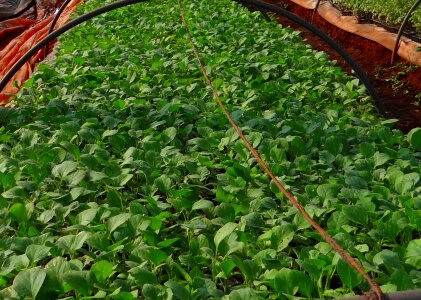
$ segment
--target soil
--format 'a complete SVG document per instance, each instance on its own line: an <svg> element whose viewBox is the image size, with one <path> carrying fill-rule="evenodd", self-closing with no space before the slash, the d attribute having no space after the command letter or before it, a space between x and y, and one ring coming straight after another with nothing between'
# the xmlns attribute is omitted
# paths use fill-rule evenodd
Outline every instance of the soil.
<svg viewBox="0 0 421 300"><path fill-rule="evenodd" d="M390 64L391 51L379 44L372 41L345 31L331 24L317 14L315 16L313 24L326 33L342 47L359 65L366 74L377 91L384 106L386 118L394 118L400 121L394 126L406 132L416 127L421 127L421 68L410 64L399 57L393 65ZM280 24L284 27L291 27L292 29L301 31L302 38L315 49L326 52L332 60L336 60L338 64L345 71L350 73L350 69L345 63L343 59L332 49L325 42L309 31L286 18L274 15ZM304 8L288 0L264 0L267 2L285 8L306 20L311 22L312 15L313 11Z"/></svg>

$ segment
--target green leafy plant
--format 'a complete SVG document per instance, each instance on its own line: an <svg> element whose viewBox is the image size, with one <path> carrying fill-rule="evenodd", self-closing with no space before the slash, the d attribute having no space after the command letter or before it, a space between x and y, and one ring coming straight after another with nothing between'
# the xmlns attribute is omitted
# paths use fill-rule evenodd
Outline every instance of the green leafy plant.
<svg viewBox="0 0 421 300"><path fill-rule="evenodd" d="M367 290L367 285L346 266L269 181L233 131L213 99L198 69L176 6L173 1L151 1L112 12L83 24L61 37L56 60L39 67L17 97L17 107L0 110L0 298L9 299L139 299L196 299L331 298ZM420 227L420 165L418 128L408 135L390 128L394 122L377 117L363 87L320 54L303 44L298 34L273 22L268 24L259 13L251 13L231 0L183 1L188 21L208 71L234 119L277 177L296 195L309 214L358 260L383 289L389 291L420 287L419 231ZM79 8L79 13L103 5L104 1L91 0Z"/></svg>

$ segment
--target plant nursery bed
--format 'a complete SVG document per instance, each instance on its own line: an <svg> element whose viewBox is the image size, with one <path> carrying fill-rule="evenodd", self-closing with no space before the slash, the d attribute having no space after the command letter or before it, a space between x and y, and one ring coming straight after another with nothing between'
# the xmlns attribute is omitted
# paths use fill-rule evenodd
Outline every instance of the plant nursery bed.
<svg viewBox="0 0 421 300"><path fill-rule="evenodd" d="M304 210L348 252L385 293L421 289L421 128L412 129L407 135L391 127L395 122L378 117L365 89L356 78L345 73L323 52L311 49L293 29L280 27L275 21L269 23L257 12L253 13L230 0L163 0L140 3L113 11L83 23L59 38L54 59L39 65L7 107L0 107L0 299L68 299L145 300L168 299L334 299L362 294L370 289L369 284L346 263L311 226L263 172L223 113L198 66L196 56L199 52L203 67L229 114L273 174L297 199ZM115 0L91 0L77 7L77 14L81 15Z"/></svg>

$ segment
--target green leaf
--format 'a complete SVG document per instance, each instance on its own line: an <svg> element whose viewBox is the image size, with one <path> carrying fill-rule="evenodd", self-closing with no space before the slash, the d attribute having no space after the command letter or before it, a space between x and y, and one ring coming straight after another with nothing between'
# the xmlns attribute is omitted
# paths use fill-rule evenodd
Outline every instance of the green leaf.
<svg viewBox="0 0 421 300"><path fill-rule="evenodd" d="M373 258L373 263L377 265L383 265L387 268L393 269L400 268L401 266L400 262L399 255L391 250L385 249L376 254Z"/></svg>
<svg viewBox="0 0 421 300"><path fill-rule="evenodd" d="M96 208L90 208L92 209L87 209L78 214L77 217L78 224L83 225L87 225L91 223L91 222L95 217L98 212L98 209Z"/></svg>
<svg viewBox="0 0 421 300"><path fill-rule="evenodd" d="M163 251L158 249L150 248L147 252L145 256L148 259L153 262L156 266L160 264L165 261L168 257L168 255L167 253Z"/></svg>
<svg viewBox="0 0 421 300"><path fill-rule="evenodd" d="M122 198L121 193L117 190L113 189L109 189L107 192L106 196L107 202L111 207L116 207L122 209L123 204L122 203Z"/></svg>
<svg viewBox="0 0 421 300"><path fill-rule="evenodd" d="M241 273L248 282L251 282L256 279L259 273L260 273L260 269L256 262L252 260L248 259L244 260L239 259L238 257L233 255L231 258L235 263L239 269L240 269Z"/></svg>
<svg viewBox="0 0 421 300"><path fill-rule="evenodd" d="M32 244L27 247L25 253L31 262L32 263L34 263L42 260L48 256L51 248L44 245L40 245Z"/></svg>
<svg viewBox="0 0 421 300"><path fill-rule="evenodd" d="M131 294L133 293L127 292L120 292L112 297L114 298L112 299L117 300L133 300L137 298Z"/></svg>
<svg viewBox="0 0 421 300"><path fill-rule="evenodd" d="M296 228L296 230L300 230L304 229L309 228L311 227L310 223L306 220L302 214L297 212L294 216L293 223L293 224ZM312 215L309 210L310 216L312 216Z"/></svg>
<svg viewBox="0 0 421 300"><path fill-rule="evenodd" d="M414 289L415 287L410 275L402 268L396 270L391 274L390 278L390 282L397 286L397 290L401 291L410 290Z"/></svg>
<svg viewBox="0 0 421 300"><path fill-rule="evenodd" d="M256 212L253 212L241 218L245 221L246 226L254 228L263 228L265 224L265 223L261 214Z"/></svg>
<svg viewBox="0 0 421 300"><path fill-rule="evenodd" d="M405 194L410 191L415 187L418 182L421 176L417 173L408 173L410 174L405 174L402 178L402 179L395 182L395 190L401 194Z"/></svg>
<svg viewBox="0 0 421 300"><path fill-rule="evenodd" d="M72 200L76 200L77 199L81 196L82 196L94 193L94 191L88 189L83 187L75 187L70 190L70 193Z"/></svg>
<svg viewBox="0 0 421 300"><path fill-rule="evenodd" d="M195 202L192 207L192 210L199 210L212 209L214 206L213 202L208 200L201 199L201 200Z"/></svg>
<svg viewBox="0 0 421 300"><path fill-rule="evenodd" d="M382 166L383 165L391 159L390 156L384 153L376 152L373 157L374 158L375 166L376 167Z"/></svg>
<svg viewBox="0 0 421 300"><path fill-rule="evenodd" d="M163 141L166 145L167 144L174 140L175 137L177 133L177 129L174 127L170 127L166 129L162 132L163 137Z"/></svg>
<svg viewBox="0 0 421 300"><path fill-rule="evenodd" d="M95 182L96 181L98 181L108 177L105 173L92 170L89 172L89 176L91 180Z"/></svg>
<svg viewBox="0 0 421 300"><path fill-rule="evenodd" d="M171 289L175 297L182 300L187 299L191 299L191 296L188 290L181 284L177 282L170 280L163 284Z"/></svg>
<svg viewBox="0 0 421 300"><path fill-rule="evenodd" d="M27 220L27 214L26 207L21 203L14 203L9 210L9 212L12 218L18 222L23 222Z"/></svg>
<svg viewBox="0 0 421 300"><path fill-rule="evenodd" d="M78 250L82 247L88 236L88 232L82 232L76 235L69 235L63 236L58 239L56 243L58 247L66 250L71 253L76 252L74 251Z"/></svg>
<svg viewBox="0 0 421 300"><path fill-rule="evenodd" d="M325 149L330 153L336 156L337 155L342 152L343 146L342 142L338 137L334 136L330 136L326 138L325 143Z"/></svg>
<svg viewBox="0 0 421 300"><path fill-rule="evenodd" d="M112 106L117 109L122 109L126 106L126 102L123 100L115 100L114 102L113 100Z"/></svg>
<svg viewBox="0 0 421 300"><path fill-rule="evenodd" d="M43 284L46 277L46 271L39 267L35 267L35 268L24 270L19 273L15 278L13 282L13 289L20 298L22 299L26 298L35 299L41 288Z"/></svg>
<svg viewBox="0 0 421 300"><path fill-rule="evenodd" d="M342 211L345 216L351 221L361 225L366 226L368 223L368 215L366 211L361 206L357 205L343 205L342 207Z"/></svg>
<svg viewBox="0 0 421 300"><path fill-rule="evenodd" d="M208 298L215 299L219 299L223 296L223 292L222 291L217 289L215 283L211 280L207 278L197 277L196 276L193 280L193 288L197 291L193 294L193 298L198 299L204 299Z"/></svg>
<svg viewBox="0 0 421 300"><path fill-rule="evenodd" d="M373 156L375 152L375 147L372 143L364 142L360 144L360 151L363 156L367 158L369 158Z"/></svg>
<svg viewBox="0 0 421 300"><path fill-rule="evenodd" d="M355 189L367 189L367 183L363 178L356 176L350 176L345 178L345 181L348 186Z"/></svg>
<svg viewBox="0 0 421 300"><path fill-rule="evenodd" d="M23 269L28 267L30 263L28 257L24 254L21 255L14 255L7 257L4 261L2 265L1 273L2 275L6 275L13 271Z"/></svg>
<svg viewBox="0 0 421 300"><path fill-rule="evenodd" d="M140 286L144 286L146 284L156 284L158 281L155 274L148 270L147 270L143 267L135 267L129 270L129 274L133 276L136 281L136 283L140 285Z"/></svg>
<svg viewBox="0 0 421 300"><path fill-rule="evenodd" d="M387 172L387 177L390 184L396 189L401 184L403 180L404 174L402 171L394 169L391 170Z"/></svg>
<svg viewBox="0 0 421 300"><path fill-rule="evenodd" d="M102 135L103 140L104 138L112 136L118 133L118 130L112 130L108 129L104 131Z"/></svg>
<svg viewBox="0 0 421 300"><path fill-rule="evenodd" d="M229 222L229 223L226 224L217 231L214 237L214 241L216 248L217 249L222 240L223 240L235 230L238 226L238 224Z"/></svg>
<svg viewBox="0 0 421 300"><path fill-rule="evenodd" d="M337 265L337 271L339 276L341 280L345 286L352 289L361 283L363 279L361 277L355 270L344 261L340 258Z"/></svg>
<svg viewBox="0 0 421 300"><path fill-rule="evenodd" d="M107 225L108 232L111 233L113 232L119 227L125 223L130 219L131 215L130 213L124 213L112 217L108 220Z"/></svg>
<svg viewBox="0 0 421 300"><path fill-rule="evenodd" d="M236 267L236 265L232 260L227 258L219 265L222 270L225 274L227 276L229 276L234 268Z"/></svg>
<svg viewBox="0 0 421 300"><path fill-rule="evenodd" d="M71 186L76 186L84 179L86 175L86 171L82 170L76 170L76 171L64 177L65 181Z"/></svg>
<svg viewBox="0 0 421 300"><path fill-rule="evenodd" d="M103 260L97 262L93 264L90 270L91 273L93 273L98 282L104 283L110 276L113 272L113 268L114 268L113 264L108 261Z"/></svg>
<svg viewBox="0 0 421 300"><path fill-rule="evenodd" d="M408 133L407 137L408 141L413 148L417 150L420 150L421 148L421 128L414 128Z"/></svg>
<svg viewBox="0 0 421 300"><path fill-rule="evenodd" d="M2 197L10 199L24 199L26 195L25 192L22 187L18 186L16 186L2 193Z"/></svg>
<svg viewBox="0 0 421 300"><path fill-rule="evenodd" d="M289 295L295 295L299 291L308 297L310 297L312 293L313 289L313 284L310 279L305 273L300 271L283 268L276 275L274 279L274 289L279 293L285 293Z"/></svg>
<svg viewBox="0 0 421 300"><path fill-rule="evenodd" d="M89 294L92 287L92 283L88 280L89 272L85 271L71 271L62 275L63 280L68 284L70 285L73 290L78 291L79 294L83 295L87 295Z"/></svg>
<svg viewBox="0 0 421 300"><path fill-rule="evenodd" d="M215 212L218 216L219 217L224 219L228 221L234 221L235 219L235 211L234 207L230 204L224 203L222 203L215 208Z"/></svg>
<svg viewBox="0 0 421 300"><path fill-rule="evenodd" d="M293 225L288 223L283 223L282 225L274 227L270 236L271 244L272 248L280 251L288 247L289 244L292 240L295 234L295 230Z"/></svg>
<svg viewBox="0 0 421 300"><path fill-rule="evenodd" d="M264 299L264 298L258 295L255 290L254 290L250 288L240 288L242 289L233 290L229 295L229 300L253 300Z"/></svg>
<svg viewBox="0 0 421 300"><path fill-rule="evenodd" d="M334 184L322 184L317 187L317 193L321 198L326 199L331 199L336 198L339 192L339 190L338 185Z"/></svg>
<svg viewBox="0 0 421 300"><path fill-rule="evenodd" d="M155 179L154 183L157 188L163 193L168 193L171 187L171 179L166 175L161 175L161 176L156 179Z"/></svg>
<svg viewBox="0 0 421 300"><path fill-rule="evenodd" d="M142 296L147 300L163 300L167 298L164 298L164 297L166 293L162 286L158 285L146 284L143 287L142 292Z"/></svg>
<svg viewBox="0 0 421 300"><path fill-rule="evenodd" d="M63 178L69 174L70 173L76 170L78 166L78 163L74 161L64 161L64 162L53 167L52 172L53 176Z"/></svg>
<svg viewBox="0 0 421 300"><path fill-rule="evenodd" d="M179 238L174 238L170 239L167 240L163 241L162 241L157 244L158 247L164 248L168 247L173 244L179 240L181 239Z"/></svg>
<svg viewBox="0 0 421 300"><path fill-rule="evenodd" d="M405 256L406 260L405 262L419 269L421 268L421 239L417 239L409 242L407 247L406 250Z"/></svg>

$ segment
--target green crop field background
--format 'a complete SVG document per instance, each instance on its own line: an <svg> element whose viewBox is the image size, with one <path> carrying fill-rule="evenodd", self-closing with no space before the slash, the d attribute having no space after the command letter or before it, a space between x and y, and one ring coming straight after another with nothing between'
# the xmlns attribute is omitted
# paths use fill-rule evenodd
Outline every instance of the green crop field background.
<svg viewBox="0 0 421 300"><path fill-rule="evenodd" d="M357 294L369 289L368 285L340 259L270 182L234 132L218 107L198 68L175 2L164 0L138 4L111 12L79 26L59 39L59 48L55 60L39 67L17 97L16 108L0 109L0 299L304 299L323 299ZM183 1L188 22L210 77L234 119L277 177L295 195L313 218L322 226L352 255L386 292L421 288L421 152L421 128L414 129L407 135L391 128L394 121L379 118L359 81L345 74L321 52L314 51L304 44L297 33L265 21L263 17L227 0ZM92 0L79 7L80 14L106 4L101 0Z"/></svg>
<svg viewBox="0 0 421 300"><path fill-rule="evenodd" d="M369 14L374 18L384 20L389 23L393 25L400 25L408 11L416 1L414 0L332 0L333 3L338 4L353 11L354 13L359 14ZM419 6L410 19L413 26L417 31L421 32L421 6Z"/></svg>

